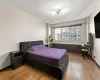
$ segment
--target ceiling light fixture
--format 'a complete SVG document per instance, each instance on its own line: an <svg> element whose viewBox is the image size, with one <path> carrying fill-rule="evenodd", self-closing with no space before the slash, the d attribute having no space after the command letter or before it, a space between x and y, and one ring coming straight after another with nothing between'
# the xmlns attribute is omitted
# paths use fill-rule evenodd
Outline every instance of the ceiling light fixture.
<svg viewBox="0 0 100 80"><path fill-rule="evenodd" d="M67 11L62 9L61 9L57 9L54 11L52 11L52 13L54 16L63 14Z"/></svg>
<svg viewBox="0 0 100 80"><path fill-rule="evenodd" d="M61 9L61 5L58 5L54 7L54 11L52 11L53 16L65 14L66 12L66 10L65 9Z"/></svg>

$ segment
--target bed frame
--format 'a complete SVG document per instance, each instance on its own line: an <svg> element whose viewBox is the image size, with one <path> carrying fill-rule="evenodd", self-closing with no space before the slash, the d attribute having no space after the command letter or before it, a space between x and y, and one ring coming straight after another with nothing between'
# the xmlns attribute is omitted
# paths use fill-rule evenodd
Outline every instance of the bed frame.
<svg viewBox="0 0 100 80"><path fill-rule="evenodd" d="M27 49L33 46L40 45L42 44L43 46L43 41L41 40L39 41L30 41L24 42L20 42L20 50L24 51L24 56L25 62L33 67L42 71L58 79L58 80L62 80L63 78L64 72L68 71L67 70L69 58L68 54L62 65L60 66L56 66L52 65L39 61L38 61L34 59L30 56L28 56L28 53L26 51Z"/></svg>

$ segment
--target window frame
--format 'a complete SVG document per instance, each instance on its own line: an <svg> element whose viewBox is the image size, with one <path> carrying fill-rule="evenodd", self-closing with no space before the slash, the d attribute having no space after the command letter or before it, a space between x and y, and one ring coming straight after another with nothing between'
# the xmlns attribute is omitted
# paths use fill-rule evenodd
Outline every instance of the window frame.
<svg viewBox="0 0 100 80"><path fill-rule="evenodd" d="M78 42L81 41L81 30L82 24L76 24L76 25L64 26L54 27L52 28L53 32L52 30L53 34L52 32L52 37L55 39L55 34L56 36L55 31L56 28L61 28L61 32L62 34L62 28L70 27L69 28L71 27L80 26L80 30L79 35L80 33L80 39L78 40L72 40L71 37L70 38L69 40L55 40L56 41L74 41ZM70 35L69 36L71 36L71 29L70 30ZM62 36L63 35L61 35L61 36Z"/></svg>

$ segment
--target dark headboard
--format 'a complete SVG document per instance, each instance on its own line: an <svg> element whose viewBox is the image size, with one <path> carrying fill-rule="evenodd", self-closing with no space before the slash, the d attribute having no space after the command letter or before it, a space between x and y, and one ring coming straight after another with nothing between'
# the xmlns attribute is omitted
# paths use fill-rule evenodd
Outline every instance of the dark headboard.
<svg viewBox="0 0 100 80"><path fill-rule="evenodd" d="M24 51L33 46L39 45L43 45L43 41L41 40L37 41L30 41L24 42L20 42L20 47L19 45L21 51L22 49Z"/></svg>

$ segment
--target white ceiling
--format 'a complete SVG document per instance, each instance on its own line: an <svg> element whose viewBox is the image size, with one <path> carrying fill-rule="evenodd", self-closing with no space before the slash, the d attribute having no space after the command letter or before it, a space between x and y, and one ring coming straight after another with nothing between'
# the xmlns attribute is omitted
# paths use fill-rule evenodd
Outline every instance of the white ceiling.
<svg viewBox="0 0 100 80"><path fill-rule="evenodd" d="M18 8L19 8L24 11L30 14L43 20L44 20L44 22L53 24L58 23L69 21L71 21L85 18L89 15L92 13L90 12L88 8L88 15L86 12L84 16L83 12L84 13L83 11L86 10L87 7L91 4L93 0L10 0L12 4ZM51 13L57 5L61 5L61 9L65 9L69 12L66 12L66 14L57 16L53 16Z"/></svg>

